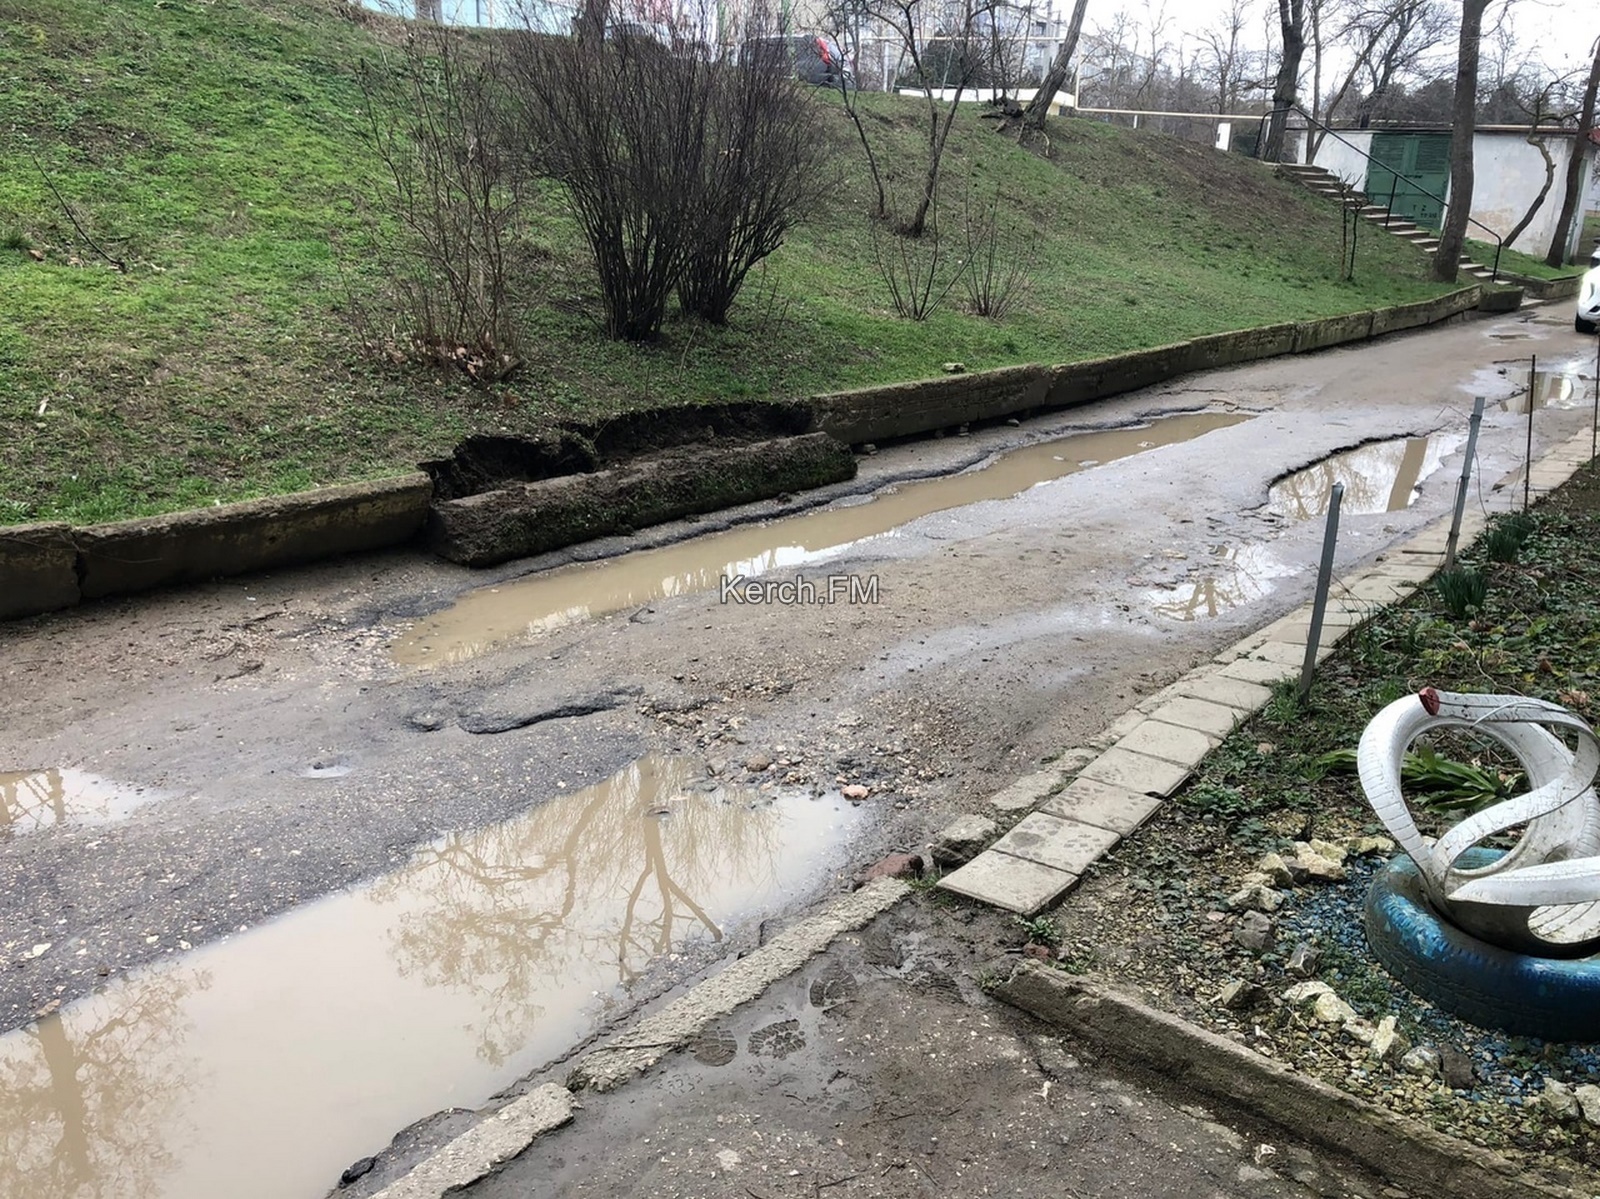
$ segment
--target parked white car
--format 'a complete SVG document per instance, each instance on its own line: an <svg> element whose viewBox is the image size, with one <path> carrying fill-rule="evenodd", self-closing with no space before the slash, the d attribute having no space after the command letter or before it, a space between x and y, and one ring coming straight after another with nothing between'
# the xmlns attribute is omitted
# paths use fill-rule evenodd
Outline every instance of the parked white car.
<svg viewBox="0 0 1600 1199"><path fill-rule="evenodd" d="M1595 333L1600 325L1600 246L1597 246L1590 259L1590 268L1582 280L1577 300L1574 328L1578 333Z"/></svg>

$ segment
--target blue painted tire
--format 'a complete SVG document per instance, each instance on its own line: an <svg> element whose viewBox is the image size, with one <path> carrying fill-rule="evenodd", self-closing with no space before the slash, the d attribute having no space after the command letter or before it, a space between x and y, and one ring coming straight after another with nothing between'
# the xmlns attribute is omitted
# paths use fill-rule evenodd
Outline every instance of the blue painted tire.
<svg viewBox="0 0 1600 1199"><path fill-rule="evenodd" d="M1382 966L1409 990L1473 1025L1553 1041L1600 1042L1600 958L1561 960L1520 954L1484 943L1442 920L1428 904L1417 867L1408 856L1399 856L1382 868L1369 885L1365 906L1365 928L1369 946ZM1485 865L1499 854L1476 849L1463 857L1463 867Z"/></svg>

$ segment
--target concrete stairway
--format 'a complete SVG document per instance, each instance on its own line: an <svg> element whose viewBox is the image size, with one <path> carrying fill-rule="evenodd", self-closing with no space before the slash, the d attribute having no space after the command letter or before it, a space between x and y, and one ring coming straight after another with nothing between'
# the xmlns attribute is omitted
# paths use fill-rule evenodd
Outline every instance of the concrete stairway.
<svg viewBox="0 0 1600 1199"><path fill-rule="evenodd" d="M1425 254L1432 255L1439 247L1439 240L1434 234L1410 221L1396 217L1385 221L1386 211L1383 206L1371 203L1364 193L1347 187L1335 176L1324 168L1306 164L1278 164L1275 169L1277 174L1299 183L1313 193L1355 209L1360 216L1391 234L1414 245ZM1461 274L1480 282L1491 282L1494 277L1492 271L1463 254L1460 259Z"/></svg>

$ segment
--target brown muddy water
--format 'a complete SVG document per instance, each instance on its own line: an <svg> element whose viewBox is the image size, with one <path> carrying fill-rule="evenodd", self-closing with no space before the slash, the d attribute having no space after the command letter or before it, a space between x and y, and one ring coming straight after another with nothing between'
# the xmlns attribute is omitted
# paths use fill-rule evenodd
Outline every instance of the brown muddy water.
<svg viewBox="0 0 1600 1199"><path fill-rule="evenodd" d="M1275 588L1278 580L1294 576L1298 571L1296 567L1282 561L1263 543L1213 545L1203 560L1193 568L1188 577L1174 584L1153 588L1145 593L1145 605L1159 617L1184 622L1215 618L1233 609L1253 603L1269 595Z"/></svg>
<svg viewBox="0 0 1600 1199"><path fill-rule="evenodd" d="M401 664L461 661L500 643L674 596L718 588L723 578L750 577L818 562L927 515L984 501L1011 498L1031 488L1098 465L1194 438L1251 419L1247 414L1199 413L1164 418L1143 426L1082 433L1010 451L987 466L944 477L885 488L867 502L842 505L696 538L677 544L539 573L514 583L472 591L451 607L422 621L396 640L390 654Z"/></svg>
<svg viewBox="0 0 1600 1199"><path fill-rule="evenodd" d="M52 769L0 773L0 840L59 827L104 825L124 818L143 805L162 797L152 789L125 785L74 769Z"/></svg>
<svg viewBox="0 0 1600 1199"><path fill-rule="evenodd" d="M1420 494L1420 487L1465 440L1464 432L1376 442L1338 453L1283 478L1268 488L1268 509L1290 519L1311 519L1326 515L1332 484L1344 483L1345 489L1341 505L1341 515L1375 514L1405 510Z"/></svg>
<svg viewBox="0 0 1600 1199"><path fill-rule="evenodd" d="M127 978L0 1039L0 1196L33 1199L309 1199L323 1195L351 1161L380 1150L395 1131L445 1106L474 1107L525 1073L564 1055L626 1001L630 982L692 941L721 940L730 926L760 916L817 879L860 816L846 801L714 785L687 759L645 758L596 786L559 797L508 823L444 837L421 850L400 871Z"/></svg>

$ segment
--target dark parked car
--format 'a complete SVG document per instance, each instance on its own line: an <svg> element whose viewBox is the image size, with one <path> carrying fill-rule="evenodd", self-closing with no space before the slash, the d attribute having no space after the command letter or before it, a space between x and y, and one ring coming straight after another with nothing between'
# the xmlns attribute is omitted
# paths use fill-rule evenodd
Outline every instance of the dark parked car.
<svg viewBox="0 0 1600 1199"><path fill-rule="evenodd" d="M846 88L854 86L853 76L846 66L843 55L836 43L821 35L795 35L756 38L745 41L740 48L739 62L741 66L757 66L793 75L803 82L819 86Z"/></svg>

